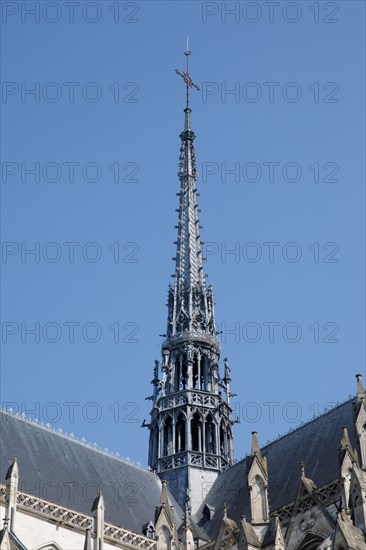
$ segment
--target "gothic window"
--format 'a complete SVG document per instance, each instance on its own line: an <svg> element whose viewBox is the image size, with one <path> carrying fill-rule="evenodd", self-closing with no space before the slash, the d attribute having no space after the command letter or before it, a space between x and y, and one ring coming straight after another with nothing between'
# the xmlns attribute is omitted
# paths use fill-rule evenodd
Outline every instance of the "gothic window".
<svg viewBox="0 0 366 550"><path fill-rule="evenodd" d="M147 525L145 525L143 529L143 533L146 537L151 539L155 539L155 530L154 525L151 520Z"/></svg>
<svg viewBox="0 0 366 550"><path fill-rule="evenodd" d="M149 457L150 455L149 462L150 464L154 464L155 461L157 457L157 447L158 439L155 428L152 428L150 435L149 448Z"/></svg>
<svg viewBox="0 0 366 550"><path fill-rule="evenodd" d="M268 519L265 486L263 480L258 476L256 476L254 483L252 487L251 495L252 507L252 517L253 521L261 523L265 522Z"/></svg>
<svg viewBox="0 0 366 550"><path fill-rule="evenodd" d="M165 420L163 432L163 456L167 456L172 454L172 420L170 416L168 416L166 420Z"/></svg>
<svg viewBox="0 0 366 550"><path fill-rule="evenodd" d="M206 439L206 452L210 454L216 454L216 426L214 422L213 418L210 413L206 419L205 431Z"/></svg>
<svg viewBox="0 0 366 550"><path fill-rule="evenodd" d="M205 505L202 511L202 519L203 523L206 523L212 519L214 515L215 509L215 508L206 504Z"/></svg>
<svg viewBox="0 0 366 550"><path fill-rule="evenodd" d="M227 434L225 425L222 423L221 422L220 429L220 453L222 456L226 456L227 452Z"/></svg>
<svg viewBox="0 0 366 550"><path fill-rule="evenodd" d="M207 389L206 364L206 357L204 356L203 355L201 359L201 363L200 384L200 389L205 391Z"/></svg>
<svg viewBox="0 0 366 550"><path fill-rule="evenodd" d="M324 540L325 539L321 536L313 533L308 533L296 548L296 550L317 550L319 546Z"/></svg>
<svg viewBox="0 0 366 550"><path fill-rule="evenodd" d="M176 433L175 452L178 453L182 452L186 450L185 439L186 423L184 415L180 413L177 418L176 423Z"/></svg>
<svg viewBox="0 0 366 550"><path fill-rule="evenodd" d="M191 423L192 450L194 451L201 452L202 450L202 424L200 415L196 412L193 416Z"/></svg>
<svg viewBox="0 0 366 550"><path fill-rule="evenodd" d="M186 354L184 354L182 362L182 366L181 383L180 388L184 390L186 389L188 373L188 365L187 358Z"/></svg>
<svg viewBox="0 0 366 550"><path fill-rule="evenodd" d="M175 391L179 391L180 387L181 371L181 358L182 357L178 356L175 361Z"/></svg>
<svg viewBox="0 0 366 550"><path fill-rule="evenodd" d="M188 363L186 354L182 354L177 356L175 362L175 391L185 390L187 386L188 376Z"/></svg>
<svg viewBox="0 0 366 550"><path fill-rule="evenodd" d="M152 436L154 437L153 442L153 464L158 457L159 451L159 429L157 423L155 425L154 431L151 433L155 434Z"/></svg>
<svg viewBox="0 0 366 550"><path fill-rule="evenodd" d="M195 352L193 359L193 389L199 389L198 384L199 383L198 376L198 357L196 353Z"/></svg>
<svg viewBox="0 0 366 550"><path fill-rule="evenodd" d="M351 478L352 470L348 469L343 479L344 491L344 495L345 501L344 506L347 510L350 506L350 492Z"/></svg>
<svg viewBox="0 0 366 550"><path fill-rule="evenodd" d="M230 459L233 457L231 457L232 441L232 434L230 428L227 429L227 435L226 433L227 439L227 452Z"/></svg>
<svg viewBox="0 0 366 550"><path fill-rule="evenodd" d="M161 530L159 534L159 541L158 546L160 550L170 550L171 548L171 539L170 534L168 529L164 526Z"/></svg>

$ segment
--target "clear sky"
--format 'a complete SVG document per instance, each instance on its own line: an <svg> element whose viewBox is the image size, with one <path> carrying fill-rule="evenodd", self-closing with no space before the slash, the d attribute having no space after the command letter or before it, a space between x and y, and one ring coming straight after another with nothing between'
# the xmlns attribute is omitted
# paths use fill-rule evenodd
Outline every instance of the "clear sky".
<svg viewBox="0 0 366 550"><path fill-rule="evenodd" d="M183 128L184 88L174 69L184 69L186 36L190 35L191 75L202 91L192 91L192 125L195 132L206 268L216 296L216 318L222 342L222 359L227 356L232 370L235 415L242 419L235 429L235 458L241 458L250 447L250 431L257 430L262 444L355 392L355 373L365 371L364 221L364 67L365 5L363 1L313 2L127 2L2 1L2 266L3 272L1 401L17 410L146 464L149 432L139 427L145 417L148 422L154 359L160 359L161 336L166 327L166 297L173 265L178 183L179 134Z"/></svg>

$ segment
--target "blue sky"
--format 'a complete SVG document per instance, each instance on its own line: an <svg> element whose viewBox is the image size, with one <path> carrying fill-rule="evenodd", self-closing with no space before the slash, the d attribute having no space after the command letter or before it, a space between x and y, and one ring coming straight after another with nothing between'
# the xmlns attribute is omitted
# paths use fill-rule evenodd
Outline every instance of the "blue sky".
<svg viewBox="0 0 366 550"><path fill-rule="evenodd" d="M183 128L184 88L174 69L183 69L186 36L190 35L191 75L202 91L192 93L192 125L196 134L202 231L208 278L215 288L217 325L222 332L222 358L228 357L232 370L235 414L242 420L235 428L235 454L238 459L250 448L250 432L257 429L262 444L355 392L355 373L365 371L364 274L364 33L364 2L270 2L111 2L107 0L71 5L48 2L2 2L2 26L2 266L3 272L1 402L53 425L146 464L148 433L139 426L149 414L152 372L166 326L166 296L173 265L178 183L179 134Z"/></svg>

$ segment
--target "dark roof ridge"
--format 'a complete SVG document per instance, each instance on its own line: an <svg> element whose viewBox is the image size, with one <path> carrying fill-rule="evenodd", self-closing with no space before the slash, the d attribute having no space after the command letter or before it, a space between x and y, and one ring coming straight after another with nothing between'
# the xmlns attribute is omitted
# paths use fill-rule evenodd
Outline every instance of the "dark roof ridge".
<svg viewBox="0 0 366 550"><path fill-rule="evenodd" d="M36 419L34 420L26 417L24 413L21 414L10 411L0 407L0 413L2 413L25 423L30 424L63 438L68 440L113 459L143 471L152 473L151 470L126 459L120 456L118 452L114 453L111 451L106 451L98 447L93 444L78 438L73 434L71 435L64 431L60 428L56 429L50 425L45 425Z"/></svg>
<svg viewBox="0 0 366 550"><path fill-rule="evenodd" d="M260 446L260 450L264 452L267 449L276 442L281 440L304 428L333 412L337 409L343 406L347 403L355 402L357 396L350 396L341 402L337 402L335 406L328 409L322 413L314 417L307 421L304 421L295 428L291 429L284 434L278 436L272 440L268 442L263 446ZM234 466L235 465L245 460L252 455L248 452L245 456L235 462Z"/></svg>

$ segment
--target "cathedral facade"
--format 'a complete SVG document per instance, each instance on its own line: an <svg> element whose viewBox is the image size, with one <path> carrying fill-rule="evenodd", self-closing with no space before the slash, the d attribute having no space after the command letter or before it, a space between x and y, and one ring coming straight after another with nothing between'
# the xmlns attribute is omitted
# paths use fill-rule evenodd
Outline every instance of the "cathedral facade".
<svg viewBox="0 0 366 550"><path fill-rule="evenodd" d="M361 375L357 375L357 389L354 397L262 448L257 433L253 431L251 451L242 461L234 462L231 398L231 371L227 358L220 363L220 347L216 330L213 290L206 282L200 233L194 134L191 127L190 90L194 85L188 71L180 73L186 85L187 97L181 143L178 175L180 184L174 280L168 290L168 320L161 360L155 362L152 386L150 422L143 425L149 428L149 469L143 469L68 435L8 411L1 411L0 507L1 511L0 550L109 550L119 548L127 550L227 550L366 550L366 397Z"/></svg>

